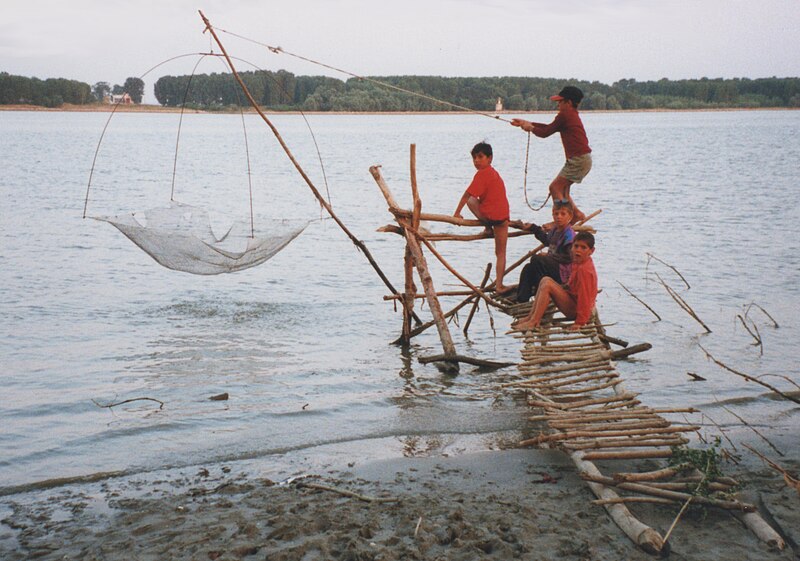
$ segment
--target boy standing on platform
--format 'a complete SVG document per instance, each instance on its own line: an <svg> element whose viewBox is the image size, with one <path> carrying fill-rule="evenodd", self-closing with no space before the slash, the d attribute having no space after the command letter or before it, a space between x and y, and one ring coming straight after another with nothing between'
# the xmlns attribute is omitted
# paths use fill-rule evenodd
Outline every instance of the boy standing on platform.
<svg viewBox="0 0 800 561"><path fill-rule="evenodd" d="M538 328L542 318L552 301L567 319L574 319L574 323L568 329L572 331L577 331L587 323L595 304L598 287L597 274L591 257L594 252L595 241L593 234L586 232L579 232L575 237L572 247L573 260L571 273L567 285L563 287L550 277L545 277L540 282L532 308L528 316L512 326L516 330L523 331Z"/></svg>
<svg viewBox="0 0 800 561"><path fill-rule="evenodd" d="M586 215L577 208L570 194L570 188L573 183L580 183L589 172L592 166L591 150L589 146L587 136L578 112L578 106L583 98L583 93L579 88L572 86L566 86L559 93L549 98L558 103L558 114L552 123L548 124L527 121L522 119L512 119L511 124L542 138L548 137L556 132L560 133L566 157L566 162L556 178L550 184L549 191L554 201L566 200L571 204L574 212L573 221L576 222L584 219Z"/></svg>
<svg viewBox="0 0 800 561"><path fill-rule="evenodd" d="M492 147L488 143L482 142L475 145L471 152L473 163L477 171L471 183L462 196L453 215L457 218L462 218L461 211L465 204L480 222L485 225L487 232L493 235L495 241L496 271L495 293L502 293L508 291L508 287L503 285L503 280L505 269L510 210L504 183L498 172L491 165L493 157Z"/></svg>

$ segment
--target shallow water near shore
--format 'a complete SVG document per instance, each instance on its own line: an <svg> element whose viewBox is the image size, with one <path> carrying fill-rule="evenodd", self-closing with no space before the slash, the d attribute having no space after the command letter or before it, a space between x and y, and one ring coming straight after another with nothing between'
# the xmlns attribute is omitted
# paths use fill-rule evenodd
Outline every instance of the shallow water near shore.
<svg viewBox="0 0 800 561"><path fill-rule="evenodd" d="M325 453L326 445L370 442L390 455L437 455L510 447L531 430L523 397L499 384L516 378L515 368L486 372L463 367L460 376L449 377L415 359L440 352L435 329L424 333L407 351L391 344L402 322L372 269L331 220L315 220L300 237L265 265L234 274L203 278L163 269L109 225L81 217L89 169L107 114L1 112L0 133L0 303L4 398L0 404L0 486L8 488L111 471L135 473L242 460L279 461L291 450ZM797 390L781 376L797 379L800 291L800 243L792 232L800 217L797 163L800 159L800 112L755 112L585 114L584 119L594 152L594 170L572 193L584 211L604 210L592 223L599 233L595 259L602 286L597 308L610 334L632 342L651 342L653 350L619 366L628 386L652 406L697 406L723 428L741 424L726 408L745 418L796 459L798 408L763 396L765 391L708 361L700 345L723 363L786 390ZM523 192L526 136L507 124L473 116L309 116L325 169L324 177L308 130L301 116L275 116L274 123L321 191L327 179L334 208L351 230L363 240L397 288L402 285L402 240L374 230L392 220L367 168L378 163L401 204L409 206L408 144L417 144L417 174L425 212L450 213L474 172L467 152L475 142L485 139L495 147L495 166L506 180L513 218L545 222L548 213L528 210ZM114 116L98 157L88 203L88 216L112 215L167 205L170 193L178 115L128 114ZM241 117L234 115L186 115L183 122L174 198L213 210L216 225L249 216L247 171ZM272 218L322 218L309 191L258 117L247 115L256 227ZM517 361L519 342L506 334L510 319L493 311L494 332L482 306L466 338L451 325L459 352L493 360ZM564 156L558 139L531 140L527 198L538 207ZM460 271L477 283L492 255L491 241L437 246ZM709 334L673 301L653 273L677 290L711 329ZM746 310L763 340L760 348L738 318L753 301L778 321L778 329L758 307ZM532 238L523 236L509 244L510 262L532 247ZM439 290L459 288L438 264L431 272ZM661 314L661 322L624 291L621 282ZM648 252L679 269L691 289L668 267L646 257ZM101 406L145 396L162 402L136 401L110 408ZM707 378L707 382L689 382L688 371ZM208 400L226 391L228 401ZM447 299L446 310L461 299Z"/></svg>

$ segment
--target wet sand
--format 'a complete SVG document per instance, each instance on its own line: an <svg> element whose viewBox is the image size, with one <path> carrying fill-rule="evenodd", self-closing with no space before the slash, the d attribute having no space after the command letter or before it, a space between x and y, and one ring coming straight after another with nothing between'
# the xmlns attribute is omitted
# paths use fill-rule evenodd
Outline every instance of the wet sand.
<svg viewBox="0 0 800 561"><path fill-rule="evenodd" d="M215 466L188 468L182 473L128 477L4 497L0 513L0 557L7 560L38 559L126 560L135 559L266 559L272 561L348 560L352 561L520 559L531 560L648 560L653 558L632 544L606 515L564 454L546 450L510 450L474 453L455 457L401 458L345 466L318 474L280 481L281 475L262 469ZM696 511L688 510L672 534L670 560L728 559L787 560L799 558L791 546L781 552L770 550L731 515L720 510ZM800 539L800 498L772 471L755 462L730 471L747 485L743 497L759 504L765 517L781 528L790 543ZM677 514L678 507L631 505L631 511L663 534ZM324 486L361 495L357 498L314 486ZM787 462L785 467L798 468L798 462Z"/></svg>

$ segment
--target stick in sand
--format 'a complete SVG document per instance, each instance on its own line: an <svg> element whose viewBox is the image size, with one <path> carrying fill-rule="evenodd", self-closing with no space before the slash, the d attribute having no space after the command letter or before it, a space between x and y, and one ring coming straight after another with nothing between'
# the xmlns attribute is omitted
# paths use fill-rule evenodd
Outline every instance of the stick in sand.
<svg viewBox="0 0 800 561"><path fill-rule="evenodd" d="M700 488L703 483L707 477L711 459L709 458L703 477L699 483L698 483L694 493L688 498L672 523L670 527L664 536L664 542L666 543L679 520L694 498L696 493Z"/></svg>
<svg viewBox="0 0 800 561"><path fill-rule="evenodd" d="M398 502L399 498L380 498L363 495L343 489L315 483L307 483L302 481L298 481L294 485L299 488L308 488L333 492L341 495L350 497L367 502L387 503L390 502Z"/></svg>
<svg viewBox="0 0 800 561"><path fill-rule="evenodd" d="M775 387L757 378L733 369L723 363L712 356L703 346L698 343L698 345L705 354L707 358L726 370L743 378L765 387L784 398L794 402L800 404L800 399L791 395L785 393L779 390Z"/></svg>
<svg viewBox="0 0 800 561"><path fill-rule="evenodd" d="M794 477L789 474L789 472L754 449L746 444L742 444L747 448L758 456L772 468L783 475L785 483L790 487L795 488L800 496L800 479Z"/></svg>
<svg viewBox="0 0 800 561"><path fill-rule="evenodd" d="M763 355L763 342L759 332L756 324L750 320L755 330L755 334L747 324L745 318L741 314L737 314L736 318L737 317L740 321L746 330L751 336L756 341L751 345L759 346L760 350L760 355L764 356Z"/></svg>
<svg viewBox="0 0 800 561"><path fill-rule="evenodd" d="M799 390L800 390L800 384L791 379L787 376L778 374L764 374L756 377L759 379L766 377L777 377L785 380L793 385Z"/></svg>
<svg viewBox="0 0 800 561"><path fill-rule="evenodd" d="M743 418L718 401L715 395L714 397L715 401L727 412L736 418L744 425L750 429L763 440L780 456L785 456L769 439L756 429L752 426Z"/></svg>

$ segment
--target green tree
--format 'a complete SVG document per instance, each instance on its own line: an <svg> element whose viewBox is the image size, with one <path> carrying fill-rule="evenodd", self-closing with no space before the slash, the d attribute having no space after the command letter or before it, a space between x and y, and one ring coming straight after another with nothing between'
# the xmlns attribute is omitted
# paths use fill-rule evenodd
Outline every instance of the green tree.
<svg viewBox="0 0 800 561"><path fill-rule="evenodd" d="M595 92L585 98L585 102L580 105L587 109L599 110L603 110L607 108L607 99L605 95L599 92Z"/></svg>
<svg viewBox="0 0 800 561"><path fill-rule="evenodd" d="M130 77L125 80L123 87L123 90L129 94L134 103L141 104L144 92L144 83L142 79L135 77Z"/></svg>
<svg viewBox="0 0 800 561"><path fill-rule="evenodd" d="M729 79L670 80L666 78L657 81L639 82L631 78L621 80L611 85L595 82L529 77L472 77L452 78L437 76L373 76L372 79L436 99L477 110L492 110L498 96L503 99L507 108L517 110L555 110L555 104L548 98L569 82L581 88L586 96L582 107L586 109L689 108L724 107L761 107L792 106L800 97L800 78ZM242 73L243 79L259 104L281 110L291 109L369 111L413 111L452 110L447 104L379 86L367 80L352 78L346 81L320 76L296 76L284 70L275 72L259 71ZM156 82L154 90L160 104L173 106L180 105L184 99L193 106L222 108L246 104L244 99L228 74L194 75L189 88L189 76L164 76ZM28 98L53 96L40 91L40 84L28 84L32 92L23 94Z"/></svg>
<svg viewBox="0 0 800 561"><path fill-rule="evenodd" d="M110 94L111 90L111 86L106 82L96 82L92 88L92 93L97 102L103 102L108 95Z"/></svg>
<svg viewBox="0 0 800 561"><path fill-rule="evenodd" d="M611 95L606 98L606 109L613 110L621 110L622 106L614 95Z"/></svg>

